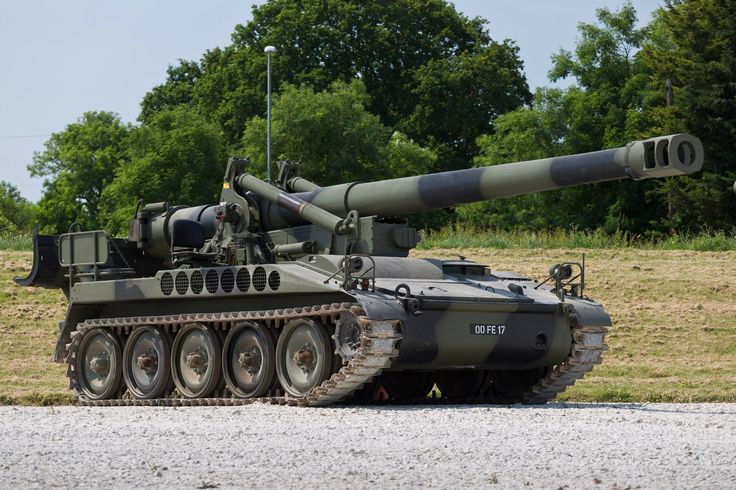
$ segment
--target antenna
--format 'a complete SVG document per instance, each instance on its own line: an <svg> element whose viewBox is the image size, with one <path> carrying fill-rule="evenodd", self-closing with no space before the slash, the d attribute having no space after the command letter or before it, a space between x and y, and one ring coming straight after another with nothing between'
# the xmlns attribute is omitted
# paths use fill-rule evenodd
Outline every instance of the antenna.
<svg viewBox="0 0 736 490"><path fill-rule="evenodd" d="M272 89L271 83L272 73L271 62L272 54L276 52L276 48L270 45L265 47L264 52L267 56L267 182L272 184L271 157L272 142L271 121Z"/></svg>

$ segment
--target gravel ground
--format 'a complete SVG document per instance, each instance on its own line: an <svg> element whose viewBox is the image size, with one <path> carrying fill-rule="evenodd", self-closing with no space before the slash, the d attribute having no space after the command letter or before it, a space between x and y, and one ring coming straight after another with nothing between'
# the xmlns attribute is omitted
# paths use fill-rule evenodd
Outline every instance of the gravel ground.
<svg viewBox="0 0 736 490"><path fill-rule="evenodd" d="M256 404L243 407L153 408L0 407L0 488L31 487L194 487L198 488L259 487L380 487L507 488L736 488L736 404L552 405L541 407L483 407L477 406L387 407L308 409Z"/></svg>

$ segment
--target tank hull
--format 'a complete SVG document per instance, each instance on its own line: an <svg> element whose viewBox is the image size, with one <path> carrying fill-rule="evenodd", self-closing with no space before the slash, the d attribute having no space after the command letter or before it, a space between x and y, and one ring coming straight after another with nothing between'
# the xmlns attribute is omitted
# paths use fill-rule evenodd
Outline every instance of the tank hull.
<svg viewBox="0 0 736 490"><path fill-rule="evenodd" d="M439 273L435 262L416 259L387 259L385 264L378 260L380 272L391 275L400 262L411 262L415 271L424 271L412 278L376 277L374 291L357 289L349 291L341 289L334 278L330 280L329 270L318 270L299 263L161 271L155 277L78 283L70 290L70 307L57 344L56 358L60 360L66 357L64 348L77 324L91 318L149 317L182 314L234 314L251 311L272 310L349 302L360 306L369 319L399 322L401 335L399 354L389 367L391 371L454 369L526 369L557 365L569 355L572 342L572 316L590 326L609 326L610 319L602 306L592 301L568 297L564 302L547 289L534 289L535 281L523 288L524 294L512 294L508 287L521 279L506 280L495 276L456 277ZM405 287L418 301L413 309L407 309L406 300L395 295L398 286ZM245 272L251 278L247 287L236 281L230 286L227 277L240 278ZM217 285L197 285L200 274L204 278L218 276ZM254 277L266 278L262 288L253 282ZM341 257L334 255L332 264Z"/></svg>

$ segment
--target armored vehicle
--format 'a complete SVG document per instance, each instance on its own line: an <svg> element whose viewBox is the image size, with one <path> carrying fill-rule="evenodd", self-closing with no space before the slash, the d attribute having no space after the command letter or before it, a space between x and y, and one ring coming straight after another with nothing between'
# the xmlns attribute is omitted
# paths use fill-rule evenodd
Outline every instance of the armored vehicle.
<svg viewBox="0 0 736 490"><path fill-rule="evenodd" d="M350 183L322 187L298 176L298 163L281 162L274 186L249 173L247 160L230 158L224 177L219 205L172 206L164 202L138 205L127 238L113 238L103 231L75 231L57 236L34 235L34 266L26 279L16 278L18 285L61 288L68 298L69 308L61 326L53 360L66 364L70 387L84 404L238 404L262 399L307 406L371 400L423 400L436 384L442 400L539 403L548 402L600 362L610 318L601 305L586 297L584 261L554 264L542 282L463 259L439 260L408 257L420 237L404 218L411 213L589 183L693 174L703 166L701 141L685 133L632 142L624 147L583 154L364 183Z"/></svg>

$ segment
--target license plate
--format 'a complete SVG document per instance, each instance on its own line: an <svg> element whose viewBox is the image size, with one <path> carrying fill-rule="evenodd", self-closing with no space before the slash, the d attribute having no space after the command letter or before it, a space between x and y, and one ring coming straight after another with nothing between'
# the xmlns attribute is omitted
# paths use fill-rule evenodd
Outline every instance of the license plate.
<svg viewBox="0 0 736 490"><path fill-rule="evenodd" d="M497 336L503 335L505 333L507 326L504 324L470 323L470 335Z"/></svg>

